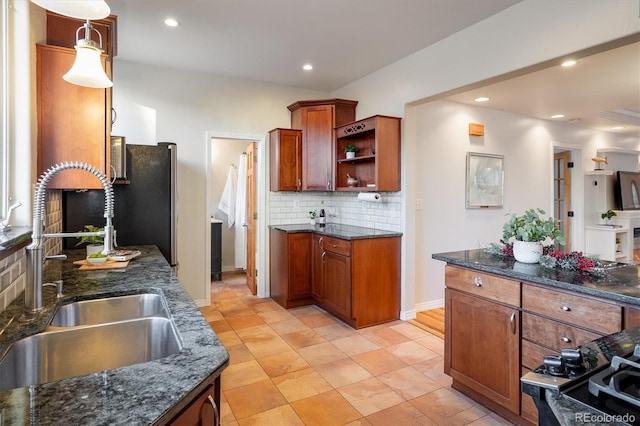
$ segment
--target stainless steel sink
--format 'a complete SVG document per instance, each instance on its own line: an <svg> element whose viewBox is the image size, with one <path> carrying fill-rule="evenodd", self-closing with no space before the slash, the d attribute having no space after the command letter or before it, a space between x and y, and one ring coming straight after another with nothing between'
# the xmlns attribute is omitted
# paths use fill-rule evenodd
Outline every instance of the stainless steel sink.
<svg viewBox="0 0 640 426"><path fill-rule="evenodd" d="M162 296L154 293L143 293L130 295L88 300L70 303L59 307L50 325L58 327L65 327L96 324L146 317L170 317Z"/></svg>
<svg viewBox="0 0 640 426"><path fill-rule="evenodd" d="M172 319L158 317L148 317L139 319L95 325L56 329L51 328L41 333L24 338L13 344L0 359L0 390L5 390L39 384L159 359L179 352L182 348L181 340Z"/></svg>

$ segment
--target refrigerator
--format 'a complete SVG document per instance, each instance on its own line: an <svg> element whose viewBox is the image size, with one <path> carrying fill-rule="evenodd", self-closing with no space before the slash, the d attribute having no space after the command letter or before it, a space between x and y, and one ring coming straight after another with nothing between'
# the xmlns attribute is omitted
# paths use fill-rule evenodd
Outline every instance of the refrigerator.
<svg viewBox="0 0 640 426"><path fill-rule="evenodd" d="M126 145L126 164L127 176L123 183L114 183L114 217L113 222L116 233L116 240L119 247L135 245L156 245L174 270L178 268L176 231L177 223L177 144L169 142L162 142L155 145ZM64 191L62 200L63 214L63 228L69 232L80 231L87 223L100 227L105 225L104 210L104 192L100 190L87 190L85 191ZM65 239L65 248L71 248L77 243L72 239Z"/></svg>

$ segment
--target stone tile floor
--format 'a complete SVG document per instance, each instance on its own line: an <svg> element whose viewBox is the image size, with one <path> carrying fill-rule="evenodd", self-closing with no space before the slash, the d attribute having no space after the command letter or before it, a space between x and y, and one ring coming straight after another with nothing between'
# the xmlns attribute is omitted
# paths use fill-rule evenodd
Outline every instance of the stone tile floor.
<svg viewBox="0 0 640 426"><path fill-rule="evenodd" d="M200 309L230 354L230 365L222 374L221 425L442 425L512 425L508 421L471 400L451 387L451 379L443 373L443 340L409 323L401 321L355 330L314 305L285 310L270 299L261 299L252 295L244 283L244 275L223 274L223 281L212 281L211 306Z"/></svg>

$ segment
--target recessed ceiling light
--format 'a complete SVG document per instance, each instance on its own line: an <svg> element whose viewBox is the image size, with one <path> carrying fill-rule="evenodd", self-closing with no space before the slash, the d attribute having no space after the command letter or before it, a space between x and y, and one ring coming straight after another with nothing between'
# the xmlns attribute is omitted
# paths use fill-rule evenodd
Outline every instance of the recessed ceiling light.
<svg viewBox="0 0 640 426"><path fill-rule="evenodd" d="M566 60L560 65L563 67L570 67L576 64L576 60Z"/></svg>
<svg viewBox="0 0 640 426"><path fill-rule="evenodd" d="M474 99L475 102L486 102L490 100L490 98L488 97L479 97Z"/></svg>
<svg viewBox="0 0 640 426"><path fill-rule="evenodd" d="M164 21L165 25L169 27L176 27L179 25L178 21L173 18L166 18Z"/></svg>
<svg viewBox="0 0 640 426"><path fill-rule="evenodd" d="M305 64L304 66L303 64L303 69L307 71L309 71L313 69L313 66L310 64Z"/></svg>
<svg viewBox="0 0 640 426"><path fill-rule="evenodd" d="M614 130L621 130L625 128L624 126L615 126L610 129Z"/></svg>
<svg viewBox="0 0 640 426"><path fill-rule="evenodd" d="M549 118L555 119L562 118L566 116L563 114L556 114L554 115L553 115Z"/></svg>

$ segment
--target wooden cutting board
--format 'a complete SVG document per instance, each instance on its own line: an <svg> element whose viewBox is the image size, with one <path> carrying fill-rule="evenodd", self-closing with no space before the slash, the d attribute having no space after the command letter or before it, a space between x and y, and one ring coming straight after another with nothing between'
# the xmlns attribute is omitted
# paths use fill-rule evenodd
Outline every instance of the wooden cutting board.
<svg viewBox="0 0 640 426"><path fill-rule="evenodd" d="M126 268L130 261L116 261L108 260L102 264L89 264L85 258L81 260L75 261L72 264L80 266L79 270L94 270L117 269Z"/></svg>

